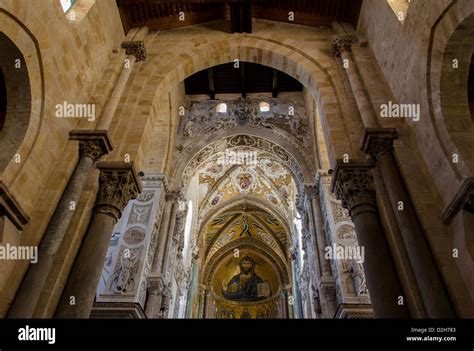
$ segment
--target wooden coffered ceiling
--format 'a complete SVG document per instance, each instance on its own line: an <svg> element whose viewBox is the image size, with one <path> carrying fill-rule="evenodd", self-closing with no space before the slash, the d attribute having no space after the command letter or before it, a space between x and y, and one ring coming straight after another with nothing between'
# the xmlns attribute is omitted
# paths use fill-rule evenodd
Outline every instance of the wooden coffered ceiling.
<svg viewBox="0 0 474 351"><path fill-rule="evenodd" d="M271 92L272 97L277 97L279 92L295 92L304 90L302 84L290 76L280 71L267 66L248 62L241 61L239 67L235 68L233 62L212 67L208 69L198 72L191 76L185 79L185 92L190 95L199 94L209 95L211 99L215 99L216 94L239 93L245 98L247 93L258 93Z"/></svg>
<svg viewBox="0 0 474 351"><path fill-rule="evenodd" d="M251 18L257 18L313 26L330 26L333 21L338 21L350 23L356 26L358 19L362 0L231 0L216 0L212 1L198 0L177 1L165 0L116 0L126 34L130 29L146 25L152 30L162 30L219 20L229 20L229 32L251 32ZM293 13L294 20L289 22L289 12ZM184 19L179 16L184 13ZM244 29L239 31L239 26Z"/></svg>

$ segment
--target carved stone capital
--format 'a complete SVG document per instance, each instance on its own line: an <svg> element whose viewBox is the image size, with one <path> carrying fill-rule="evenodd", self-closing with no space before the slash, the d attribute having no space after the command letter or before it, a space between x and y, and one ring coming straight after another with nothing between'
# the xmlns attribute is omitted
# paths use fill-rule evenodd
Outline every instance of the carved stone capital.
<svg viewBox="0 0 474 351"><path fill-rule="evenodd" d="M343 35L339 36L334 36L332 40L332 51L334 56L336 57L340 57L343 52L346 51L351 51L351 48L352 44L358 42L358 38L356 36L352 35Z"/></svg>
<svg viewBox="0 0 474 351"><path fill-rule="evenodd" d="M474 213L474 177L465 178L459 189L452 200L443 212L442 217L443 222L448 223L452 220L461 209Z"/></svg>
<svg viewBox="0 0 474 351"><path fill-rule="evenodd" d="M309 199L311 200L316 199L319 194L319 189L317 185L315 184L305 184L305 192L308 198Z"/></svg>
<svg viewBox="0 0 474 351"><path fill-rule="evenodd" d="M147 286L150 295L157 295L155 296L161 295L163 291L165 286L164 285L163 279L160 277L148 277Z"/></svg>
<svg viewBox="0 0 474 351"><path fill-rule="evenodd" d="M319 290L320 294L324 301L335 301L336 299L336 290L335 283L334 281L328 282L330 281L326 282L321 281L319 285Z"/></svg>
<svg viewBox="0 0 474 351"><path fill-rule="evenodd" d="M96 161L102 156L109 153L113 150L113 146L109 135L106 130L73 130L69 132L69 139L79 141L79 151L80 157L89 157Z"/></svg>
<svg viewBox="0 0 474 351"><path fill-rule="evenodd" d="M165 200L168 201L178 201L180 194L180 190L171 190L167 192L166 192L165 196Z"/></svg>
<svg viewBox="0 0 474 351"><path fill-rule="evenodd" d="M333 176L331 190L339 201L340 199L342 207L351 210L357 206L363 204L376 205L375 192L373 185L373 178L371 174L371 170L373 167L373 163L365 162L358 162L344 163L338 160L337 166Z"/></svg>
<svg viewBox="0 0 474 351"><path fill-rule="evenodd" d="M126 50L126 55L131 55L135 56L137 62L140 61L145 61L147 57L147 54L145 46L143 41L126 41L121 44L121 48Z"/></svg>
<svg viewBox="0 0 474 351"><path fill-rule="evenodd" d="M393 147L393 142L398 136L396 129L390 128L368 128L365 130L365 134L361 144L361 150L373 157L376 161L383 153L388 153L392 154L394 150Z"/></svg>
<svg viewBox="0 0 474 351"><path fill-rule="evenodd" d="M142 186L134 167L133 162L128 163L122 162L99 162L96 167L100 170L99 181L99 188L95 205L95 210L111 215L117 220L121 217L121 212L130 200L135 199L142 190Z"/></svg>

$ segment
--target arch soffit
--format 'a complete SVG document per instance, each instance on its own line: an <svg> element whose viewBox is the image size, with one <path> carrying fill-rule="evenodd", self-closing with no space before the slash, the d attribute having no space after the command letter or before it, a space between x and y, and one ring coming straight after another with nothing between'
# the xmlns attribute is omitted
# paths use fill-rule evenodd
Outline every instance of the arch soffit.
<svg viewBox="0 0 474 351"><path fill-rule="evenodd" d="M139 96L145 91L155 91L154 98L154 103L160 100L160 95L168 93L169 87L175 86L189 76L195 73L213 66L234 61L234 59L262 64L282 71L301 82L321 106L325 120L322 124L324 128L330 128L325 135L329 138L326 141L330 162L334 163L335 159L351 149L349 134L342 120L341 99L335 85L333 76L337 71L331 69L331 64L324 65L319 62L316 55L310 55L290 45L270 39L247 35L243 35L199 44L194 47L192 57L187 50L176 50L173 54L177 55L175 68L164 75L154 73L155 67L160 65L161 56L149 57L147 61L141 63L140 70L146 77L145 82L136 92ZM320 57L332 63L334 59L329 56L329 47L327 52L320 51ZM137 104L140 103L140 99L148 99L149 93L138 99ZM341 139L341 134L348 136ZM171 134L168 139L172 141ZM157 80L161 81L156 84Z"/></svg>
<svg viewBox="0 0 474 351"><path fill-rule="evenodd" d="M31 112L27 129L25 135L16 152L22 155L23 162L17 163L11 160L1 175L1 179L8 185L12 186L16 179L20 178L19 174L26 162L25 161L32 151L37 140L42 124L42 119L44 108L45 93L44 84L44 73L42 57L38 41L32 32L17 18L5 9L0 8L0 19L5 24L2 28L3 33L14 43L22 54L27 68L30 87L31 99Z"/></svg>

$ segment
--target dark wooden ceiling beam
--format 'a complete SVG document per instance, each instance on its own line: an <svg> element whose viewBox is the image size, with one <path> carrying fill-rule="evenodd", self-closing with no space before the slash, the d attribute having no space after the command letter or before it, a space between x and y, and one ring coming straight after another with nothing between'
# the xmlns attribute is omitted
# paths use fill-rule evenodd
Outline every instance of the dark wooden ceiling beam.
<svg viewBox="0 0 474 351"><path fill-rule="evenodd" d="M242 60L239 64L240 69L241 87L241 94L243 98L246 98L246 90L247 84L246 77L245 62L242 62Z"/></svg>
<svg viewBox="0 0 474 351"><path fill-rule="evenodd" d="M230 29L231 33L252 33L252 8L250 0L233 0L229 2L230 18Z"/></svg>
<svg viewBox="0 0 474 351"><path fill-rule="evenodd" d="M277 97L278 93L278 70L274 69L273 68L272 86L272 97L275 98Z"/></svg>
<svg viewBox="0 0 474 351"><path fill-rule="evenodd" d="M209 86L210 98L211 100L215 100L215 86L214 81L213 68L211 67L212 68L208 68L208 82Z"/></svg>
<svg viewBox="0 0 474 351"><path fill-rule="evenodd" d="M235 18L232 27L232 32L251 32L252 18L258 18L289 23L301 24L311 26L331 26L333 21L347 22L356 27L360 11L362 0L258 0L251 3L247 0L188 0L184 1L176 0L116 0L118 5L123 25L126 32L133 28L146 25L152 30L158 29L163 30L212 21L229 19L232 12ZM294 21L289 22L288 15L290 11L294 13ZM180 11L185 13L185 21L180 21L179 16Z"/></svg>

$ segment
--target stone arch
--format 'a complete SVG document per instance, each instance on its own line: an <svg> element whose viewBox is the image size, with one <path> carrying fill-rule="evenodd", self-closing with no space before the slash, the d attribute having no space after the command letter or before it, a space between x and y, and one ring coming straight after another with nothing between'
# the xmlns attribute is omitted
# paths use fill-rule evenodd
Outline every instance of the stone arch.
<svg viewBox="0 0 474 351"><path fill-rule="evenodd" d="M297 184L298 189L302 189L304 182L311 182L314 178L316 174L310 163L307 163L308 160L303 154L299 153L297 148L292 148L291 145L282 145L274 141L269 138L261 137L253 130L245 134L233 134L231 131L228 136L223 138L221 137L213 139L210 143L201 143L187 153L180 161L175 169L174 175L177 183L184 187L187 185L188 180L192 175L198 166L217 153L222 151L229 147L241 145L232 144L241 137L252 141L252 144L241 144L245 146L265 151L272 151L276 155L275 159L284 164L292 174L294 179ZM240 132L245 131L244 128L239 128Z"/></svg>
<svg viewBox="0 0 474 351"><path fill-rule="evenodd" d="M349 151L358 152L351 149L349 134L343 121L340 100L334 81L334 76L338 74L333 59L330 55L330 45L329 40L327 51L320 51L311 56L288 44L251 35L237 35L220 40L208 41L203 37L203 44L197 44L193 47L179 47L172 53L167 53L167 59L168 65L163 66L163 58L160 53L155 56L149 55L148 60L140 65L140 76L146 80L145 84L138 87L134 93L137 98L137 106L143 100L153 99L152 111L157 109L157 103L168 91L189 76L204 69L217 65L232 62L236 59L260 64L275 68L291 76L301 82L318 103L321 110L321 120L331 165L334 166L336 160ZM135 118L122 121L117 120L115 124L115 130L127 129L133 123L136 129L136 125L142 125L145 142L140 141L134 144L124 143L114 152L118 155L127 153L136 158L137 163L141 166L149 155L148 147L154 137L154 132L150 121L145 121L150 113L136 113ZM153 47L153 37L145 44ZM169 134L167 139L172 140ZM170 59L169 55L175 56ZM154 92L152 97L150 92Z"/></svg>
<svg viewBox="0 0 474 351"><path fill-rule="evenodd" d="M13 158L21 142L25 135L27 129L31 111L31 101L30 86L28 76L28 69L24 63L24 58L16 45L4 34L0 32L0 67L2 71L3 83L5 90L5 102L3 120L0 136L0 147L3 151L0 155L0 171L4 170L8 164Z"/></svg>
<svg viewBox="0 0 474 351"><path fill-rule="evenodd" d="M4 156L0 161L0 172L2 181L11 187L17 178L37 139L41 127L44 104L44 76L42 60L38 42L30 30L18 19L4 9L0 9L0 21L4 21L2 42L9 40L21 56L13 59L19 58L25 71L21 73L21 85L17 87L14 95L7 96L8 106L4 128L0 136L0 147ZM16 162L12 157L16 154L20 155L22 162ZM7 90L8 94L8 77L6 77ZM6 143L11 144L6 148ZM9 150L5 154L4 150Z"/></svg>
<svg viewBox="0 0 474 351"><path fill-rule="evenodd" d="M428 87L430 114L436 135L447 159L451 160L454 154L459 155L458 163L449 162L459 182L464 178L472 176L474 172L474 156L472 152L474 148L474 123L470 116L467 94L467 84L471 57L474 50L472 39L474 35L474 2L466 0L454 1L448 6L435 23L432 29L428 58L427 86ZM458 59L458 68L453 67L453 59Z"/></svg>

